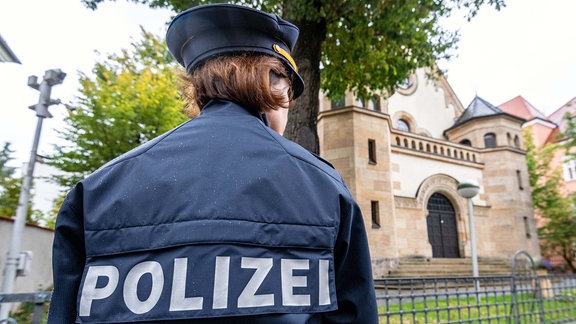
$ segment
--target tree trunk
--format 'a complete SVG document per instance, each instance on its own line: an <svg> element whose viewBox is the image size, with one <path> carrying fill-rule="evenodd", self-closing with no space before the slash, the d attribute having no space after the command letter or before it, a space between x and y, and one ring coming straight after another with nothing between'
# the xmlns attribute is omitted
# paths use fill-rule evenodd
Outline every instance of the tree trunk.
<svg viewBox="0 0 576 324"><path fill-rule="evenodd" d="M573 252L571 248L567 247L563 247L562 256L568 267L570 268L571 272L572 273L576 273L576 268L574 265L574 261L575 261L572 255Z"/></svg>
<svg viewBox="0 0 576 324"><path fill-rule="evenodd" d="M290 110L288 123L284 136L314 153L319 153L319 140L317 130L317 118L319 107L320 75L320 69L321 47L326 35L326 23L323 19L314 22L303 20L291 20L289 10L285 10L285 18L291 21L299 27L300 32L297 44L292 54L299 68L299 73L303 78L305 85L304 93L296 100L294 108Z"/></svg>

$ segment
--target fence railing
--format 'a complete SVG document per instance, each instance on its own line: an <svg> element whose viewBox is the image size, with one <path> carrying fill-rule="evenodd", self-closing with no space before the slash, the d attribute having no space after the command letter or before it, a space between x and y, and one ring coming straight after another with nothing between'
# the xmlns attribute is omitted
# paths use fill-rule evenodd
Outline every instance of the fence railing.
<svg viewBox="0 0 576 324"><path fill-rule="evenodd" d="M521 274L512 276L456 277L396 279L384 279L376 281L380 323L576 323L576 275L551 275ZM479 287L479 291L474 287L477 280Z"/></svg>
<svg viewBox="0 0 576 324"><path fill-rule="evenodd" d="M29 302L34 303L34 309L33 313L32 324L39 324L42 322L42 318L44 311L44 304L50 302L52 294L49 292L36 292L32 293L22 293L4 294L0 293L0 304L5 303L16 303ZM0 319L0 324L16 324L17 322L11 318L6 319Z"/></svg>
<svg viewBox="0 0 576 324"><path fill-rule="evenodd" d="M576 274L568 275L551 275L519 274L511 276L454 277L391 279L376 280L376 292L379 309L380 323L556 323L576 323ZM50 302L51 292L37 292L35 293L0 294L0 303L34 302L33 324L41 324L44 304ZM0 324L17 322L10 319L0 320ZM477 280L480 290L475 289Z"/></svg>

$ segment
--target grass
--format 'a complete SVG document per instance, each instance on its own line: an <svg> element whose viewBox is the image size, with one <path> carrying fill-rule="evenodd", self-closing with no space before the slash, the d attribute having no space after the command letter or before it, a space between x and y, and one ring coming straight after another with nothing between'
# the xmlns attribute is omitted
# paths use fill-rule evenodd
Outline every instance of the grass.
<svg viewBox="0 0 576 324"><path fill-rule="evenodd" d="M432 298L425 300L412 302L409 298L403 298L402 304L391 304L379 307L380 323L466 323L505 323L514 322L514 313L518 315L519 323L540 323L542 314L545 323L561 321L565 322L571 319L576 321L576 299L574 298L576 290L551 298L536 298L530 294L517 294L517 303L513 302L511 295L481 297L477 302L475 297L461 298L447 298L443 300ZM543 311L539 312L541 306Z"/></svg>

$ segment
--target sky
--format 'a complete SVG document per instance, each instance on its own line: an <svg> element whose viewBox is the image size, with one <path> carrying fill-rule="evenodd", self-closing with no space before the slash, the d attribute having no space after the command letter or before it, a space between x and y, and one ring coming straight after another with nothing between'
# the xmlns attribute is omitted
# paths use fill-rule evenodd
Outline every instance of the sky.
<svg viewBox="0 0 576 324"><path fill-rule="evenodd" d="M89 74L96 61L129 46L131 41L139 38L141 25L148 31L163 36L172 13L167 10L155 10L123 0L104 1L95 12L85 8L79 0L0 0L0 34L23 64L0 63L0 143L9 142L15 151L13 165L19 167L29 159L37 119L33 111L27 108L37 102L39 93L27 86L28 75L36 75L41 80L46 70L58 68L68 74L62 84L53 87L51 97L72 103L79 87L78 80L79 72ZM576 0L507 0L508 6L499 11L487 6L470 22L458 17L450 20L449 27L460 29L461 39L455 53L456 57L448 62L439 62L440 67L447 72L448 81L465 108L476 95L495 105L499 105L517 96L521 95L536 107L548 115L576 96L576 27L573 22ZM61 105L49 107L54 118L44 120L38 153L47 156L55 143L61 143L55 130L64 126L62 119L67 110Z"/></svg>

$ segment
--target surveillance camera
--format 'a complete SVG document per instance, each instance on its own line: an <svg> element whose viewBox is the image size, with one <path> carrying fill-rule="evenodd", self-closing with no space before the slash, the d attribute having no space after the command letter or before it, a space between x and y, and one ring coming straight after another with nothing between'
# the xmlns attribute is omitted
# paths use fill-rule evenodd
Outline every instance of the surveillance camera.
<svg viewBox="0 0 576 324"><path fill-rule="evenodd" d="M59 69L53 69L45 71L44 80L49 84L47 85L53 86L59 84L61 84L66 76L66 73L63 72Z"/></svg>
<svg viewBox="0 0 576 324"><path fill-rule="evenodd" d="M37 90L39 89L38 78L36 77L38 76L32 75L28 77L27 84L30 87Z"/></svg>

